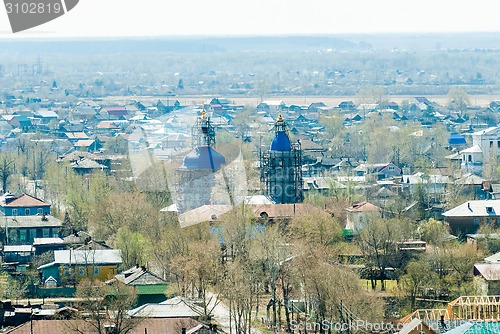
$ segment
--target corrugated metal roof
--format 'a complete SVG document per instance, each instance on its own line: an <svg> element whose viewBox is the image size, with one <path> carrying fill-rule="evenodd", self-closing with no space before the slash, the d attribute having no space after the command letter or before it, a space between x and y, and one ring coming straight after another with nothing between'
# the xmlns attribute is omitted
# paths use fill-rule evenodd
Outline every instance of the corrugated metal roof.
<svg viewBox="0 0 500 334"><path fill-rule="evenodd" d="M34 245L41 245L58 244L63 244L64 242L65 241L61 238L34 238L33 246Z"/></svg>
<svg viewBox="0 0 500 334"><path fill-rule="evenodd" d="M498 263L480 263L474 265L474 274L477 275L481 275L485 280L490 281L500 281L500 264Z"/></svg>
<svg viewBox="0 0 500 334"><path fill-rule="evenodd" d="M500 263L500 252L499 252L485 258L484 261L488 263Z"/></svg>
<svg viewBox="0 0 500 334"><path fill-rule="evenodd" d="M136 288L137 294L142 295L159 295L164 294L168 287L168 284L156 284L152 285L135 285L134 287Z"/></svg>
<svg viewBox="0 0 500 334"><path fill-rule="evenodd" d="M493 217L500 216L500 200L473 200L464 203L443 213L443 216L448 217ZM492 209L486 209L490 207Z"/></svg>
<svg viewBox="0 0 500 334"><path fill-rule="evenodd" d="M30 245L6 245L3 247L3 251L6 252L31 252L32 250L32 246Z"/></svg>
<svg viewBox="0 0 500 334"><path fill-rule="evenodd" d="M483 152L480 146L476 145L475 145L471 147L460 151L461 155L463 153L481 153Z"/></svg>
<svg viewBox="0 0 500 334"><path fill-rule="evenodd" d="M73 328L77 328L85 333L89 333L95 330L90 323L83 320L54 320L38 320L28 321L19 326L7 331L6 333L17 334L44 333L65 333ZM134 334L154 333L173 334L179 334L182 327L187 329L186 333L190 333L191 329L195 328L199 328L200 322L193 319L186 318L184 319L143 319L133 328L127 333Z"/></svg>
<svg viewBox="0 0 500 334"><path fill-rule="evenodd" d="M157 318L196 318L203 314L203 310L199 307L179 297L175 297L158 304L146 304L131 310L127 313L132 317Z"/></svg>
<svg viewBox="0 0 500 334"><path fill-rule="evenodd" d="M142 267L138 267L136 266L124 271L120 274L116 275L114 279L119 281L127 285L135 285L139 286L152 285L165 285L166 281Z"/></svg>
<svg viewBox="0 0 500 334"><path fill-rule="evenodd" d="M62 221L57 218L48 215L44 217L37 215L32 216L4 216L3 219L0 219L0 227L5 228L7 224L8 228L17 228L40 227L58 227L62 226Z"/></svg>
<svg viewBox="0 0 500 334"><path fill-rule="evenodd" d="M109 249L103 250L54 250L54 263L59 264L118 264L122 263L121 253L119 250Z"/></svg>

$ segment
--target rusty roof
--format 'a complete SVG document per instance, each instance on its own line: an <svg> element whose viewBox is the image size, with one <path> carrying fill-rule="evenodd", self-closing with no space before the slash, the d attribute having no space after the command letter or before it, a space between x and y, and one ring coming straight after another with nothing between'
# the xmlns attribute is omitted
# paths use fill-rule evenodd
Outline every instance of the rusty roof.
<svg viewBox="0 0 500 334"><path fill-rule="evenodd" d="M43 334L68 333L77 328L85 333L90 333L93 329L90 323L86 322L83 320L32 320L32 329L29 321L9 331L3 332L6 334L28 334L32 333ZM182 319L174 318L154 318L150 319L140 319L142 320L133 319L138 322L135 327L128 333L131 334L157 333L168 334L180 334L183 327L188 331L195 328L201 324L201 323L193 319L187 318Z"/></svg>
<svg viewBox="0 0 500 334"><path fill-rule="evenodd" d="M371 212L380 211L381 209L377 206L365 201L363 202L357 203L346 209L349 212Z"/></svg>
<svg viewBox="0 0 500 334"><path fill-rule="evenodd" d="M16 198L11 200L1 206L8 207L34 207L49 206L51 205L47 203L42 200L27 194L22 194L22 195Z"/></svg>

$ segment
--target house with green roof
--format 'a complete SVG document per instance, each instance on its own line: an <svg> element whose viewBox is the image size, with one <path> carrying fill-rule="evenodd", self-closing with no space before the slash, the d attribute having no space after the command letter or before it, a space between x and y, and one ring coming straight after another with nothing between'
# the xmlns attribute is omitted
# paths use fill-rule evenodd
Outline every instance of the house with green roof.
<svg viewBox="0 0 500 334"><path fill-rule="evenodd" d="M132 286L136 289L137 296L136 307L148 303L159 303L164 301L167 299L165 293L168 287L167 282L144 267L139 266L135 266L118 274L106 282L106 284L112 284L116 282L122 283L128 286Z"/></svg>

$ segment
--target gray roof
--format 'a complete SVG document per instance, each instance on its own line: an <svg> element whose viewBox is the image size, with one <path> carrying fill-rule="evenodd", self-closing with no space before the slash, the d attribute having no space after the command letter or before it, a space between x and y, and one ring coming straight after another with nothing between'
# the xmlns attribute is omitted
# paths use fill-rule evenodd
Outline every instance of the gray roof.
<svg viewBox="0 0 500 334"><path fill-rule="evenodd" d="M455 184L468 185L480 185L486 180L483 178L474 174L469 173L458 179L454 181Z"/></svg>
<svg viewBox="0 0 500 334"><path fill-rule="evenodd" d="M245 204L250 205L270 204L274 203L267 197L263 195L253 195L251 196L246 196L243 201L244 201Z"/></svg>
<svg viewBox="0 0 500 334"><path fill-rule="evenodd" d="M500 216L500 200L472 200L462 204L443 213L443 216L448 217L493 217ZM488 208L492 208L488 212Z"/></svg>
<svg viewBox="0 0 500 334"><path fill-rule="evenodd" d="M109 249L103 250L54 250L54 261L50 263L41 266L37 269L42 269L54 265L58 264L81 265L92 265L99 264L97 265L110 264L122 264L121 252L119 250Z"/></svg>
<svg viewBox="0 0 500 334"><path fill-rule="evenodd" d="M337 181L331 177L323 177L317 176L319 177L304 177L303 180L303 188L304 190L313 189L317 189L322 190L320 189L341 188L345 188L347 187Z"/></svg>
<svg viewBox="0 0 500 334"><path fill-rule="evenodd" d="M499 127L495 126L494 126L486 129L484 129L477 131L472 134L474 136L481 136L486 134L491 133L499 129Z"/></svg>
<svg viewBox="0 0 500 334"><path fill-rule="evenodd" d="M119 281L127 285L151 285L164 284L168 283L161 278L142 267L136 267L138 266L126 270L121 273L116 275L112 280L108 281L110 283L114 281Z"/></svg>
<svg viewBox="0 0 500 334"><path fill-rule="evenodd" d="M41 109L35 114L42 117L57 118L58 116L58 115L55 111L49 110Z"/></svg>
<svg viewBox="0 0 500 334"><path fill-rule="evenodd" d="M5 216L0 219L0 227L5 229L6 225L10 228L26 228L49 227L58 227L62 226L62 221L52 216L46 215L45 217L37 215L31 216Z"/></svg>
<svg viewBox="0 0 500 334"><path fill-rule="evenodd" d="M473 323L469 322L466 323L461 325L449 331L445 332L445 334L463 334L468 332L474 325Z"/></svg>
<svg viewBox="0 0 500 334"><path fill-rule="evenodd" d="M480 146L476 145L475 145L471 147L470 147L459 152L460 154L467 153L483 153L483 152Z"/></svg>
<svg viewBox="0 0 500 334"><path fill-rule="evenodd" d="M500 252L499 252L485 258L484 261L488 263L500 263Z"/></svg>
<svg viewBox="0 0 500 334"><path fill-rule="evenodd" d="M55 237L53 238L34 238L33 246L34 245L46 245L59 244L63 244L64 242L65 241L61 238L57 238Z"/></svg>
<svg viewBox="0 0 500 334"><path fill-rule="evenodd" d="M429 175L419 172L412 175L403 175L402 177L403 183L408 184L448 184L452 183L448 175L436 175L435 174Z"/></svg>
<svg viewBox="0 0 500 334"><path fill-rule="evenodd" d="M101 169L103 170L108 168L108 167L93 160L84 158L84 159L77 161L73 162L71 165L71 167L77 169L77 168L90 169Z"/></svg>
<svg viewBox="0 0 500 334"><path fill-rule="evenodd" d="M6 252L31 252L32 250L32 246L30 245L4 245L3 250L4 254Z"/></svg>
<svg viewBox="0 0 500 334"><path fill-rule="evenodd" d="M132 317L149 318L194 318L198 317L203 314L203 310L199 307L180 297L175 297L158 304L146 304L131 310L127 313Z"/></svg>
<svg viewBox="0 0 500 334"><path fill-rule="evenodd" d="M407 334L414 330L416 328L420 326L421 326L422 322L423 321L417 318L413 318L410 322L404 325L398 333L399 334Z"/></svg>
<svg viewBox="0 0 500 334"><path fill-rule="evenodd" d="M481 275L485 280L490 281L500 281L500 263L479 263L474 265L474 274L477 275Z"/></svg>
<svg viewBox="0 0 500 334"><path fill-rule="evenodd" d="M491 184L491 192L494 193L500 193L500 184Z"/></svg>

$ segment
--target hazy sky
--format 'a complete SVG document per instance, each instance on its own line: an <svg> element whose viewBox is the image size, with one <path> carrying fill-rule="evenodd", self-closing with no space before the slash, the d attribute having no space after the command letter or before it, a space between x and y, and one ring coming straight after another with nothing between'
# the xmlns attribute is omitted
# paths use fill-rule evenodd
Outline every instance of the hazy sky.
<svg viewBox="0 0 500 334"><path fill-rule="evenodd" d="M53 21L18 34L12 34L5 8L0 8L0 32L3 37L24 38L22 37L109 36L150 36L261 35L369 33L390 32L438 32L491 31L500 32L500 22L497 11L497 0L458 1L454 0L423 0L417 1L395 0L228 0L81 0L76 7L65 15Z"/></svg>

